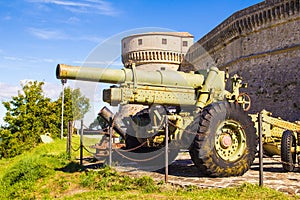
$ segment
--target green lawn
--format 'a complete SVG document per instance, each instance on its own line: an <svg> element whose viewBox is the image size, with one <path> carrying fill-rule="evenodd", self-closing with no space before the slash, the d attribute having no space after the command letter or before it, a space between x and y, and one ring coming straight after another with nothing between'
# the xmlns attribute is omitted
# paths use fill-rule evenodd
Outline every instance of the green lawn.
<svg viewBox="0 0 300 200"><path fill-rule="evenodd" d="M289 196L266 187L260 187L256 185L245 184L238 187L222 189L202 189L192 186L184 188L156 182L150 177L133 178L106 167L95 170L88 170L81 167L74 157L79 155L79 152L74 153L70 160L65 152L66 144L66 140L56 140L54 143L41 145L29 152L11 159L4 159L0 160L0 199L94 199L191 199L286 199L299 199L299 197L293 196ZM79 140L76 136L73 140Z"/></svg>

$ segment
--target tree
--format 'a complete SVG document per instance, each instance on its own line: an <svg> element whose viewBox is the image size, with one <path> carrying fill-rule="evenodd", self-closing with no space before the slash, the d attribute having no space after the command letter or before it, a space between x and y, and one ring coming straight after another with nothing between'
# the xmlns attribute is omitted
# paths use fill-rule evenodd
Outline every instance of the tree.
<svg viewBox="0 0 300 200"><path fill-rule="evenodd" d="M101 129L99 128L103 129L106 129L109 125L105 119L99 115L98 115L96 119L89 125L89 129Z"/></svg>
<svg viewBox="0 0 300 200"><path fill-rule="evenodd" d="M3 103L7 111L4 120L6 124L2 129L0 135L2 142L0 146L1 152L1 157L12 157L21 153L26 150L30 149L35 146L40 142L40 135L49 132L55 135L60 130L55 126L56 120L56 103L51 102L50 98L45 97L43 93L42 87L44 83L35 81L33 82L29 82L22 86L22 92L20 91L18 92L18 96L12 97L12 100Z"/></svg>
<svg viewBox="0 0 300 200"><path fill-rule="evenodd" d="M64 88L64 135L68 134L67 133L67 127L69 120L74 126L74 121L82 119L89 109L90 108L89 99L82 95L80 91L80 89L73 89L69 87L65 87L67 88ZM57 104L61 106L62 101L62 93L57 101ZM59 116L61 116L61 107L58 110ZM59 125L61 125L61 121L60 120Z"/></svg>
<svg viewBox="0 0 300 200"><path fill-rule="evenodd" d="M6 124L0 130L0 137L2 141L0 144L0 157L12 157L17 155L36 146L41 142L40 135L47 133L50 133L52 137L60 137L61 117L61 97L55 101L51 101L51 99L44 96L42 87L45 83L35 81L33 82L29 82L22 86L22 90L17 93L19 94L7 102L3 102L3 104L7 110L4 120ZM79 89L72 90L71 88L65 88L65 109L64 116L65 114L64 126L66 131L67 122L82 118L89 108L89 101L86 97L82 96Z"/></svg>

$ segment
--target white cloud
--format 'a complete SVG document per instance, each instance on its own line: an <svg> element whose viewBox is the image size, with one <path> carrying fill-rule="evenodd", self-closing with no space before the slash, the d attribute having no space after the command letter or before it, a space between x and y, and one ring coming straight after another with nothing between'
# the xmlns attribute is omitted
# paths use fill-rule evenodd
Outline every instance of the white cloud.
<svg viewBox="0 0 300 200"><path fill-rule="evenodd" d="M22 79L24 80L20 80L20 85L25 85L29 83L29 82L33 82L36 80L30 79Z"/></svg>
<svg viewBox="0 0 300 200"><path fill-rule="evenodd" d="M10 16L4 16L2 19L6 21L8 21L12 19L12 17Z"/></svg>
<svg viewBox="0 0 300 200"><path fill-rule="evenodd" d="M98 65L113 66L123 66L123 63L120 61L80 61L76 60L78 61L73 61L73 63L83 65Z"/></svg>
<svg viewBox="0 0 300 200"><path fill-rule="evenodd" d="M71 24L79 23L81 20L79 18L75 17L71 17L67 19L69 20L66 21L66 23Z"/></svg>
<svg viewBox="0 0 300 200"><path fill-rule="evenodd" d="M60 61L64 59L61 59L46 58L32 57L20 57L8 55L6 56L2 56L0 55L0 59L1 59L16 63L23 63L25 61L31 63L57 63L62 62ZM0 54L1 54L1 48L0 50Z"/></svg>
<svg viewBox="0 0 300 200"><path fill-rule="evenodd" d="M28 31L33 35L41 39L65 39L68 37L63 33L62 32L55 30L43 29L33 28L28 28Z"/></svg>
<svg viewBox="0 0 300 200"><path fill-rule="evenodd" d="M35 63L57 63L61 61L59 59L45 58L31 57L27 57L25 58L28 62Z"/></svg>
<svg viewBox="0 0 300 200"><path fill-rule="evenodd" d="M29 33L40 39L49 40L53 39L58 40L71 40L78 41L80 40L93 42L98 44L99 43L104 40L103 39L103 38L95 36L72 36L68 35L63 32L55 30L48 29L32 28L32 27L27 29Z"/></svg>
<svg viewBox="0 0 300 200"><path fill-rule="evenodd" d="M54 5L59 6L74 13L88 13L106 15L110 16L114 16L118 15L119 11L117 11L117 9L113 7L111 3L103 0L81 0L77 1L67 0L28 0L28 2L35 3L51 4Z"/></svg>
<svg viewBox="0 0 300 200"><path fill-rule="evenodd" d="M60 84L54 83L45 82L44 86L43 87L44 95L54 100L56 100L59 96L62 90L62 86Z"/></svg>
<svg viewBox="0 0 300 200"><path fill-rule="evenodd" d="M20 86L17 86L6 83L0 82L0 98L2 101L6 101L10 100L12 96L16 96L18 94L18 90L22 89L21 88Z"/></svg>
<svg viewBox="0 0 300 200"><path fill-rule="evenodd" d="M80 40L92 42L97 43L97 44L103 41L104 39L102 37L92 36L84 36L80 37L76 38L77 37L72 38L72 40Z"/></svg>
<svg viewBox="0 0 300 200"><path fill-rule="evenodd" d="M43 92L45 96L52 99L52 100L56 100L59 96L62 90L62 88L61 84L56 83L44 82L44 85L42 86ZM30 82L34 82L36 80L28 79L24 79L19 82L21 83L19 84L24 85Z"/></svg>
<svg viewBox="0 0 300 200"><path fill-rule="evenodd" d="M4 56L3 59L13 61L22 61L23 59L19 57L11 56Z"/></svg>
<svg viewBox="0 0 300 200"><path fill-rule="evenodd" d="M0 100L5 101L6 101L10 100L13 96L17 96L18 95L18 91L20 91L22 90L21 85L24 85L30 82L34 82L36 80L28 79L22 79L24 80L20 80L20 84L18 85L19 86L6 83L0 82ZM60 94L62 89L61 84L57 83L44 82L43 89L44 95L54 100L58 98Z"/></svg>

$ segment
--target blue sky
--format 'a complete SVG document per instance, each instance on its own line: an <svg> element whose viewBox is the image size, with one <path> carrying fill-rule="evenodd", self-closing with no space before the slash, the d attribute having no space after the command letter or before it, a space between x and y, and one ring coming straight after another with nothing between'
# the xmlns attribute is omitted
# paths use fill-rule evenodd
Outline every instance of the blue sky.
<svg viewBox="0 0 300 200"><path fill-rule="evenodd" d="M58 63L65 63L75 65L80 65L95 47L115 35L122 33L126 35L127 31L134 29L148 27L156 27L179 31L190 32L195 38L195 42L232 14L237 11L260 2L262 0L212 0L208 1L200 0L196 1L146 0L64 0L1 0L0 8L0 101L8 101L20 88L20 83L29 80L45 81L46 85L44 89L47 96L55 98L60 92L60 82L55 77L55 68ZM0 124L6 110L0 104ZM119 37L117 41L116 52L120 52Z"/></svg>

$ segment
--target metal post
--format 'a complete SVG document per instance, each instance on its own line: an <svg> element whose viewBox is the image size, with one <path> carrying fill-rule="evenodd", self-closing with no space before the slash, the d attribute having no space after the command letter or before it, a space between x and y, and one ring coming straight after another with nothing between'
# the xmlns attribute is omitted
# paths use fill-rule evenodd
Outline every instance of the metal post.
<svg viewBox="0 0 300 200"><path fill-rule="evenodd" d="M112 163L112 135L113 127L112 129L113 123L111 118L110 122L111 120L109 128L109 167L111 167Z"/></svg>
<svg viewBox="0 0 300 200"><path fill-rule="evenodd" d="M69 149L70 155L69 155L71 158L72 144L72 137L73 131L72 133L73 129L73 126L72 121L67 122L69 123L69 145L70 151Z"/></svg>
<svg viewBox="0 0 300 200"><path fill-rule="evenodd" d="M67 79L63 79L61 80L62 86L62 97L61 112L61 139L63 139L63 124L64 118L63 120L64 110L64 85L67 81Z"/></svg>
<svg viewBox="0 0 300 200"><path fill-rule="evenodd" d="M81 125L80 140L80 165L84 164L83 163L83 120L81 120Z"/></svg>
<svg viewBox="0 0 300 200"><path fill-rule="evenodd" d="M68 122L68 126L67 137L67 153L70 158L71 156L71 125L70 127L71 122Z"/></svg>
<svg viewBox="0 0 300 200"><path fill-rule="evenodd" d="M168 164L169 166L168 161L168 153L169 149L168 142L169 139L168 134L168 118L169 117L165 116L165 124L166 122L165 128L166 126L165 131L165 183L168 183Z"/></svg>
<svg viewBox="0 0 300 200"><path fill-rule="evenodd" d="M263 152L262 135L262 116L261 111L258 116L258 121L259 137L259 186L263 186Z"/></svg>

